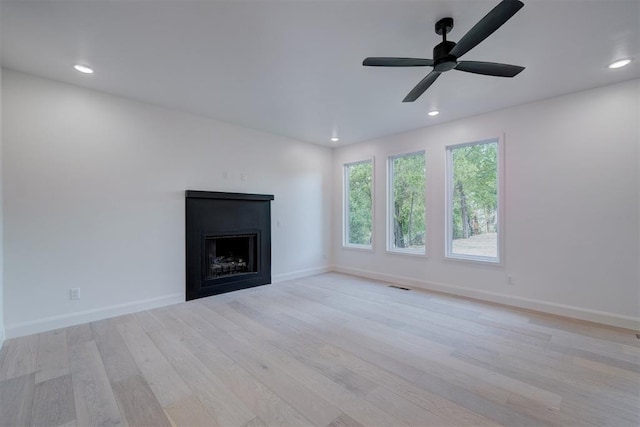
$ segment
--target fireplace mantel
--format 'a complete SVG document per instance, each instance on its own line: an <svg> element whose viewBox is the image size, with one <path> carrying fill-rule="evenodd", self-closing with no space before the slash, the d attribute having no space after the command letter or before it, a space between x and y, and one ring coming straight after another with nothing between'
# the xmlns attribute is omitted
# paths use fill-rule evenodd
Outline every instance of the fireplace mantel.
<svg viewBox="0 0 640 427"><path fill-rule="evenodd" d="M239 200L262 201L269 201L274 200L274 195L273 195L242 193L214 192L206 191L186 190L186 198L216 199L229 200Z"/></svg>
<svg viewBox="0 0 640 427"><path fill-rule="evenodd" d="M271 283L271 229L270 202L275 199L273 195L200 191L188 190L184 193L186 197L186 301L217 294ZM246 248L241 247L246 242Z"/></svg>

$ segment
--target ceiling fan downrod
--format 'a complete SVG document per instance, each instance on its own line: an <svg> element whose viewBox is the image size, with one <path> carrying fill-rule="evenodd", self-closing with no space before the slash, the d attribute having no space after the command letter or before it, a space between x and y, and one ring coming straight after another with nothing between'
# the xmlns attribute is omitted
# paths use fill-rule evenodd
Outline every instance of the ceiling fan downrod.
<svg viewBox="0 0 640 427"><path fill-rule="evenodd" d="M442 35L443 41L433 48L434 70L441 72L445 72L454 68L457 64L457 58L449 54L456 44L455 42L447 41L446 34L453 28L454 24L453 18L449 17L445 17L436 22L435 29L436 34Z"/></svg>

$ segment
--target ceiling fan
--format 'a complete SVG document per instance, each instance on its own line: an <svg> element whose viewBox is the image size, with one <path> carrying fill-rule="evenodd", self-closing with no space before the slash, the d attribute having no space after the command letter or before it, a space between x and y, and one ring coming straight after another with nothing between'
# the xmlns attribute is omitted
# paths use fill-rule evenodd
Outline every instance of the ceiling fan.
<svg viewBox="0 0 640 427"><path fill-rule="evenodd" d="M460 57L479 44L504 24L525 5L519 0L503 0L462 37L458 43L447 41L446 35L453 27L453 18L447 17L439 20L435 25L435 31L438 35L442 35L443 41L433 48L433 59L389 57L368 57L363 62L364 66L408 67L423 66L430 66L434 69L408 93L402 102L413 102L425 92L436 80L442 73L454 69L467 72L486 75L504 77L513 77L520 73L525 68L520 66L490 62L470 61L457 61Z"/></svg>

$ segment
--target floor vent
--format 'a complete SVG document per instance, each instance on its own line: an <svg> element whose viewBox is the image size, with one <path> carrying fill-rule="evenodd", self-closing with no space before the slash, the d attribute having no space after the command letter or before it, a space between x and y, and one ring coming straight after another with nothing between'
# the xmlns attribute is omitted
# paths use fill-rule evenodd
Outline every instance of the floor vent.
<svg viewBox="0 0 640 427"><path fill-rule="evenodd" d="M395 285L389 285L389 287L402 290L406 291L410 291L410 289L408 288L403 287Z"/></svg>

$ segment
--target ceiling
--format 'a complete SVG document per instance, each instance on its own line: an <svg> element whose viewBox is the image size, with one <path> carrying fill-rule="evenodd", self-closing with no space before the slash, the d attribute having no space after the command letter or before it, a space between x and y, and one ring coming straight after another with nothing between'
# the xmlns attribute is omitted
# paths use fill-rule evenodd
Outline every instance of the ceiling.
<svg viewBox="0 0 640 427"><path fill-rule="evenodd" d="M405 1L277 1L109 0L59 1L2 0L0 10L1 60L4 67L65 82L327 146L335 145L329 138L337 135L343 145L496 110L514 105L640 77L640 0L524 0L525 6L510 21L461 59L510 63L527 67L521 74L512 79L483 76L456 71L446 73L414 103L401 103L406 94L432 69L424 67L400 68L362 67L362 60L368 56L432 57L432 47L442 40L434 31L434 22L449 15L456 21L447 38L456 42L499 1L495 0ZM636 59L629 66L616 70L607 69L609 63L624 56ZM71 68L78 62L94 67L94 75L82 75ZM441 115L429 118L426 113L435 108Z"/></svg>

